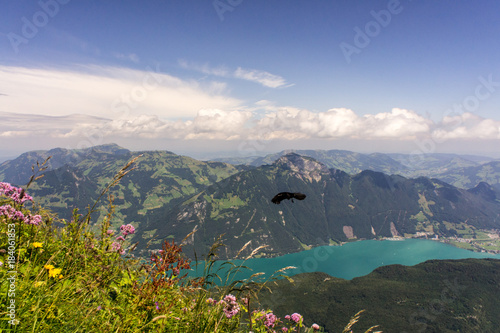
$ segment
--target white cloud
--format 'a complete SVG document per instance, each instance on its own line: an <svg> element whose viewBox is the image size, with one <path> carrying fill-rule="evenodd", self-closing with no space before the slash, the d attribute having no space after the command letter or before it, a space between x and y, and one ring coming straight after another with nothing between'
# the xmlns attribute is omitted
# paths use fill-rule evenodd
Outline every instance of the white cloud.
<svg viewBox="0 0 500 333"><path fill-rule="evenodd" d="M0 112L0 117L2 120L0 123L0 137L34 137L38 136L42 137L47 136L55 137L66 134L81 125L89 127L97 127L110 120L105 118L88 116L79 114L75 114L63 116L51 116L28 114L21 114L4 112Z"/></svg>
<svg viewBox="0 0 500 333"><path fill-rule="evenodd" d="M40 69L0 66L0 92L8 96L2 96L2 111L18 113L61 116L74 113L115 118L127 114L137 115L144 114L154 114L161 118L194 117L199 110L205 108L234 109L240 107L241 101L223 94L224 84L210 82L204 85L194 81L186 81L160 72L159 68L147 68L142 71L123 68L95 66L80 66L81 71L68 71L57 69Z"/></svg>
<svg viewBox="0 0 500 333"><path fill-rule="evenodd" d="M234 77L254 82L258 83L266 87L275 88L286 86L287 84L286 80L280 76L272 74L268 72L260 70L252 69L245 69L238 67L234 73Z"/></svg>
<svg viewBox="0 0 500 333"><path fill-rule="evenodd" d="M364 115L364 126L365 135L380 138L412 138L416 135L429 133L432 123L431 121L415 113L415 112L403 109L394 108L390 113L381 113L374 115Z"/></svg>
<svg viewBox="0 0 500 333"><path fill-rule="evenodd" d="M208 64L198 64L181 59L178 62L181 67L185 69L197 71L207 75L213 75L226 78L235 78L254 82L270 88L286 87L290 86L283 77L262 70L252 69L244 69L240 67L233 71L221 66L219 67L212 67Z"/></svg>
<svg viewBox="0 0 500 333"><path fill-rule="evenodd" d="M436 127L432 134L433 137L438 140L457 139L500 139L500 122L492 119L487 119L471 113L465 112L467 113L444 117L440 123Z"/></svg>
<svg viewBox="0 0 500 333"><path fill-rule="evenodd" d="M256 136L271 138L327 138L331 139L342 138L381 139L388 138L411 139L420 134L430 133L430 121L412 111L394 108L390 113L381 113L373 115L358 116L353 110L342 108L331 109L325 112L314 112L292 108L281 108L273 109L269 104L265 104L266 109L274 110L266 115L259 121L259 132Z"/></svg>

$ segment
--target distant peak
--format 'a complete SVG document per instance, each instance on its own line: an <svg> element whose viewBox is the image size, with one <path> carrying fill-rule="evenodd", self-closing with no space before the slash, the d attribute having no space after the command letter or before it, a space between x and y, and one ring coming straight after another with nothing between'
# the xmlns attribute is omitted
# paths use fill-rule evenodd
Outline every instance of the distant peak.
<svg viewBox="0 0 500 333"><path fill-rule="evenodd" d="M304 156L294 153L290 153L281 157L275 161L274 165L291 170L293 172L310 180L314 179L314 180L318 181L321 179L321 175L329 172L328 168L323 164L316 160L310 157Z"/></svg>
<svg viewBox="0 0 500 333"><path fill-rule="evenodd" d="M106 144L94 146L89 148L90 149L96 151L108 153L117 153L121 154L130 152L129 151L129 150L118 145L114 143L108 143L110 144Z"/></svg>
<svg viewBox="0 0 500 333"><path fill-rule="evenodd" d="M493 201L497 199L497 194L493 187L489 184L485 182L479 182L477 186L468 190L468 192L478 195L487 200Z"/></svg>

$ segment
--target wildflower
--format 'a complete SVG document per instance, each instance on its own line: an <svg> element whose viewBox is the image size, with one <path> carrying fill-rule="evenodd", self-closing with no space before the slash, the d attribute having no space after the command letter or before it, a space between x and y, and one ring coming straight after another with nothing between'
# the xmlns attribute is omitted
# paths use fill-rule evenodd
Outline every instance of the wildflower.
<svg viewBox="0 0 500 333"><path fill-rule="evenodd" d="M118 236L116 240L119 241L125 241L125 238L123 236L119 236L119 238Z"/></svg>
<svg viewBox="0 0 500 333"><path fill-rule="evenodd" d="M231 318L238 313L240 309L239 305L236 301L236 297L228 293L220 303L225 305L223 309L223 311L228 319Z"/></svg>
<svg viewBox="0 0 500 333"><path fill-rule="evenodd" d="M54 266L52 265L45 265L44 268L48 270L50 270L54 269Z"/></svg>
<svg viewBox="0 0 500 333"><path fill-rule="evenodd" d="M24 220L24 215L22 212L18 211L13 207L12 206L7 204L7 205L0 206L0 215L3 215L10 219L15 219Z"/></svg>
<svg viewBox="0 0 500 333"><path fill-rule="evenodd" d="M288 328L286 327L282 327L282 331L284 332L288 332Z"/></svg>
<svg viewBox="0 0 500 333"><path fill-rule="evenodd" d="M42 217L39 215L33 215L33 216L30 214L24 218L24 222L27 224L39 225L42 221Z"/></svg>
<svg viewBox="0 0 500 333"><path fill-rule="evenodd" d="M128 225L122 225L120 228L120 229L122 232L123 236L127 236L129 234L134 234L135 232L135 228L130 224L126 224Z"/></svg>
<svg viewBox="0 0 500 333"><path fill-rule="evenodd" d="M265 319L266 317L264 324L265 325L269 328L273 328L277 319L278 319L276 315L275 315L271 312L270 312L266 314Z"/></svg>
<svg viewBox="0 0 500 333"><path fill-rule="evenodd" d="M49 271L49 276L54 278L61 274L62 269L58 268L54 268L50 270ZM62 278L62 274L61 277L59 278Z"/></svg>
<svg viewBox="0 0 500 333"><path fill-rule="evenodd" d="M314 330L315 330L315 331L320 329L319 325L315 323L310 327Z"/></svg>
<svg viewBox="0 0 500 333"><path fill-rule="evenodd" d="M38 242L33 242L33 244L32 244L34 248L42 248L43 244L44 243Z"/></svg>
<svg viewBox="0 0 500 333"><path fill-rule="evenodd" d="M1 260L0 263L0 267L3 266L3 262Z"/></svg>
<svg viewBox="0 0 500 333"><path fill-rule="evenodd" d="M285 318L285 319L290 320L290 318L291 320L290 315L286 315Z"/></svg>
<svg viewBox="0 0 500 333"><path fill-rule="evenodd" d="M113 242L111 245L111 249L114 251L119 252L121 249L121 244L117 242Z"/></svg>
<svg viewBox="0 0 500 333"><path fill-rule="evenodd" d="M114 230L109 229L108 231L107 229L107 234L109 235L113 235L114 234Z"/></svg>
<svg viewBox="0 0 500 333"><path fill-rule="evenodd" d="M4 195L8 197L14 201L15 203L20 204L24 203L26 201L33 201L33 198L27 194L26 193L24 189L15 187L8 183L2 182L0 182L0 195Z"/></svg>
<svg viewBox="0 0 500 333"><path fill-rule="evenodd" d="M100 311L101 310L101 306L100 305L97 307L97 311Z"/></svg>
<svg viewBox="0 0 500 333"><path fill-rule="evenodd" d="M295 322L295 323L299 323L302 319L302 316L301 315L297 313L293 313L291 316L291 320Z"/></svg>

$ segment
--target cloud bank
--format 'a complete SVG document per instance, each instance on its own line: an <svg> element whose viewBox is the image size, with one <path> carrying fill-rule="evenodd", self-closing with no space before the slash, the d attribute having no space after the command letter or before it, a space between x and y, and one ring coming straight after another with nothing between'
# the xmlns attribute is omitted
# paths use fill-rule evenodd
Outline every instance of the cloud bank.
<svg viewBox="0 0 500 333"><path fill-rule="evenodd" d="M7 96L1 96L1 111L41 115L62 116L74 113L113 118L122 114L155 114L162 118L177 117L193 117L200 109L209 108L229 109L239 107L242 102L225 94L225 85L218 82L199 83L195 81L187 81L161 72L160 68L146 68L142 71L116 67L80 66L80 72L72 71L0 66L0 93Z"/></svg>
<svg viewBox="0 0 500 333"><path fill-rule="evenodd" d="M165 140L176 140L180 142L202 142L206 143L218 141L234 142L243 141L250 142L287 141L293 145L315 140L338 142L349 140L392 143L431 140L435 143L462 140L500 140L500 121L485 118L470 112L451 114L438 121L434 121L412 110L396 108L375 114L359 114L354 110L343 108L334 108L320 112L288 106L279 106L265 99L249 105L229 95L225 83L210 80L202 84L161 73L158 68L141 71L115 67L83 66L80 72L49 69L35 69L0 66L0 138L6 142L27 142L38 143L61 140L81 142L92 136L91 144L119 138L130 140L138 139L153 143L157 146ZM240 68L237 72L240 77L278 88L287 82L266 72L244 70ZM234 71L208 67L199 69L217 75L236 75Z"/></svg>
<svg viewBox="0 0 500 333"><path fill-rule="evenodd" d="M445 118L437 124L409 110L394 108L389 112L359 116L353 110L342 108L331 109L325 112L313 112L306 110L280 108L262 116L255 112L244 110L225 111L218 109L200 109L194 117L187 120L162 120L156 115L129 115L113 119L75 114L61 117L34 115L19 115L8 113L0 113L3 120L0 126L0 136L7 137L37 135L64 138L83 136L89 133L97 133L104 137L137 137L155 139L171 139L188 140L195 139L218 140L283 140L316 139L401 140L414 140L418 138L434 138L436 142L457 139L500 139L500 121L482 118L470 113Z"/></svg>

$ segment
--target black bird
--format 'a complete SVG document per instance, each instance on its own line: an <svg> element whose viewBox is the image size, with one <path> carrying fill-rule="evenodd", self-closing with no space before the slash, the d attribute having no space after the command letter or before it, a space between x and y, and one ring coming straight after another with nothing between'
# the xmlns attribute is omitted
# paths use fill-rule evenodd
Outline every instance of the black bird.
<svg viewBox="0 0 500 333"><path fill-rule="evenodd" d="M306 199L306 195L298 192L294 193L288 192L280 192L271 199L271 201L275 204L280 204L281 201L287 199L291 199L293 203L293 199L302 200Z"/></svg>

